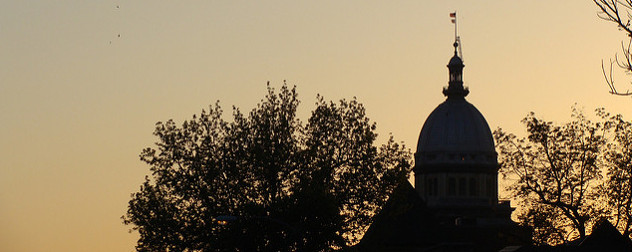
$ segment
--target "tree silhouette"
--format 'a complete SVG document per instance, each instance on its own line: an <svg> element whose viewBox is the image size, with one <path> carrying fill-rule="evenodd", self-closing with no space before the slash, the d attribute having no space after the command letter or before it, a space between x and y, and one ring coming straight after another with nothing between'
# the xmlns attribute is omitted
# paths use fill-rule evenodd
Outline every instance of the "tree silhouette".
<svg viewBox="0 0 632 252"><path fill-rule="evenodd" d="M632 43L632 27L630 26L632 21L632 16L630 12L632 9L632 0L593 0L593 1L600 11L598 15L601 19L614 23L622 31L629 37L628 42L621 42L621 56L615 55L614 60L610 60L608 70L607 70L602 61L602 68L605 80L609 87L611 94L626 96L631 96L632 92L628 90L624 92L617 90L614 81L612 73L615 64L627 73L632 73L632 53L631 49Z"/></svg>
<svg viewBox="0 0 632 252"><path fill-rule="evenodd" d="M278 93L268 86L268 95L246 116L233 107L232 122L222 120L222 110L218 104L178 126L172 120L157 123L154 135L159 138L154 147L144 149L139 157L150 166L151 175L146 178L139 191L133 194L123 221L139 232L140 236L137 245L138 251L191 250L216 251L321 251L346 248L357 241L398 181L406 178L410 168L411 156L410 151L391 137L379 149L375 144L377 126L366 117L364 107L354 99L349 101L325 102L319 95L315 110L305 125L295 116L299 102L295 87L291 89L284 84Z"/></svg>
<svg viewBox="0 0 632 252"><path fill-rule="evenodd" d="M632 238L632 123L624 120L620 114L610 117L609 122L612 126L613 130L614 140L609 143L607 152L605 154L605 162L608 168L606 173L606 177L600 189L600 194L607 203L605 210L615 227L622 231L624 235Z"/></svg>
<svg viewBox="0 0 632 252"><path fill-rule="evenodd" d="M499 129L494 132L497 143L502 174L509 181L513 181L509 188L520 204L521 208L517 217L521 223L533 228L533 240L539 244L557 244L577 238L583 238L594 222L605 217L624 235L632 238L632 122L625 121L621 115L611 115L602 108L596 110L597 122L590 121L574 107L571 121L561 125L557 125L537 118L533 112L522 120L527 129L528 137L519 139L515 135L506 133Z"/></svg>
<svg viewBox="0 0 632 252"><path fill-rule="evenodd" d="M601 152L605 150L607 125L590 121L578 109L573 109L572 121L561 125L556 125L538 118L532 112L522 120L528 132L527 138L520 138L497 129L494 134L499 152L501 171L504 176L515 181L509 188L524 209L519 218L523 224L532 226L535 232L534 241L541 243L558 243L578 237L583 239L586 235L587 224L598 212L592 201L597 195L595 188L601 175L598 160Z"/></svg>

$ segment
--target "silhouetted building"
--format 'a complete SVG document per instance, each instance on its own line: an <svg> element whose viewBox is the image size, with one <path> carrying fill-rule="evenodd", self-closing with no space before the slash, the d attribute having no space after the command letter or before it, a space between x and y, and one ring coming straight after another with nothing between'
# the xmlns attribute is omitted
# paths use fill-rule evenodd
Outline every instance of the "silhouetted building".
<svg viewBox="0 0 632 252"><path fill-rule="evenodd" d="M510 219L513 209L508 201L498 201L498 171L499 167L492 134L484 117L476 108L465 99L469 91L463 84L462 76L464 65L457 52L458 43L454 42L455 52L448 65L449 71L449 85L443 89L443 93L447 98L428 117L423 126L419 137L414 166L415 188L407 181L403 181L392 193L386 204L378 214L360 242L353 249L360 251L489 251L516 252L552 251L569 252L602 251L632 251L632 241L617 230L611 223L604 219L599 221L594 225L592 233L583 239L556 246L541 245L537 246L532 245L530 229L519 226Z"/></svg>
<svg viewBox="0 0 632 252"><path fill-rule="evenodd" d="M449 85L443 89L443 94L448 98L429 115L422 128L418 142L414 165L415 189L406 180L393 192L386 205L378 215L357 247L361 251L497 251L510 245L522 245L530 243L530 233L525 229L520 227L510 219L512 209L508 201L498 202L498 167L497 156L491 131L483 115L470 103L465 99L469 91L463 84L462 76L464 65L457 52L458 43L454 42L454 55L449 62Z"/></svg>
<svg viewBox="0 0 632 252"><path fill-rule="evenodd" d="M592 252L596 251L601 252L627 252L632 251L632 241L627 237L621 234L610 222L605 219L601 219L592 227L592 233L582 240L576 240L569 243L556 246L550 246L546 245L536 246L532 245L524 246L508 247L500 252Z"/></svg>

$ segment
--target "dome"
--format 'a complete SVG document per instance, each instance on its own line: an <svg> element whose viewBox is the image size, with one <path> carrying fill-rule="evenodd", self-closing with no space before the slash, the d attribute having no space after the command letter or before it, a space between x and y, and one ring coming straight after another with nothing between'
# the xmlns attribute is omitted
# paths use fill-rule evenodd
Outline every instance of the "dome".
<svg viewBox="0 0 632 252"><path fill-rule="evenodd" d="M458 43L454 42L454 55L450 60L448 65L449 73L449 85L443 89L443 94L448 97L445 102L441 103L427 118L421 130L415 155L415 171L456 171L461 172L468 171L495 172L498 166L493 138L489 127L484 117L473 105L466 101L465 97L469 94L469 89L463 86L462 74L464 66L462 59L457 53Z"/></svg>
<svg viewBox="0 0 632 252"><path fill-rule="evenodd" d="M448 99L439 105L429 116L423 126L419 138L417 152L454 151L479 152L495 152L493 138L489 127L483 115L471 104L464 99Z"/></svg>
<svg viewBox="0 0 632 252"><path fill-rule="evenodd" d="M477 166L488 167L492 169L497 167L496 155L492 133L483 115L471 104L462 97L460 98L449 98L438 106L428 117L423 126L418 140L417 151L415 155L415 165L418 169L424 166L428 168L435 167L457 166L462 168Z"/></svg>
<svg viewBox="0 0 632 252"><path fill-rule="evenodd" d="M448 64L448 66L463 66L463 62L461 58L455 53L455 54L450 60Z"/></svg>
<svg viewBox="0 0 632 252"><path fill-rule="evenodd" d="M466 101L465 97L469 94L469 89L463 85L463 60L457 53L458 43L454 42L455 52L448 65L449 73L448 86L443 88L443 94L448 97L444 102L438 105L428 117L422 127L419 137L413 171L415 175L415 186L420 196L424 199L428 206L434 208L443 213L447 221L454 220L454 216L476 216L475 218L494 215L494 209L498 202L497 182L498 168L497 156L491 131L485 119L475 106Z"/></svg>

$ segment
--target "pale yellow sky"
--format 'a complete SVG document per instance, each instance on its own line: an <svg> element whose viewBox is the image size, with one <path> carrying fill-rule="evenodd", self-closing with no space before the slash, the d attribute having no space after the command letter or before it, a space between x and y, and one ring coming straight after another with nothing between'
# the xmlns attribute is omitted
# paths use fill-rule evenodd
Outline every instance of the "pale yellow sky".
<svg viewBox="0 0 632 252"><path fill-rule="evenodd" d="M233 104L247 112L265 95L267 80L278 88L284 80L297 85L302 102L301 115L305 120L312 107L317 93L334 100L356 96L365 104L369 117L378 123L378 131L383 137L390 133L413 149L426 116L444 99L440 89L447 84L447 62L452 55L453 29L447 13L457 10L465 64L464 79L471 92L468 98L486 117L491 128L502 127L515 133L522 130L519 120L531 110L551 120L567 120L572 103L577 102L589 111L602 105L612 112L630 115L632 100L608 95L599 64L615 54L625 36L612 25L599 20L591 0L477 1L187 1L89 1L69 0L53 1L32 0L28 1L0 1L0 205L0 251L132 251L138 236L120 222L131 193L137 190L149 168L138 160L139 151L155 142L152 132L155 122L172 118L180 122L219 100L228 113ZM620 74L618 78L622 90L626 88L631 77Z"/></svg>

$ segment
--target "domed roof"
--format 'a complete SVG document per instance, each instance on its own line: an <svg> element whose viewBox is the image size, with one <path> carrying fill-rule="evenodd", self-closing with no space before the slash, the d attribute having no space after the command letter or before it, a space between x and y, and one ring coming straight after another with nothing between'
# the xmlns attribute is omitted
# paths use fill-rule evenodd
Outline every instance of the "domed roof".
<svg viewBox="0 0 632 252"><path fill-rule="evenodd" d="M464 66L461 58L457 53L458 43L454 42L455 52L448 65L450 79L448 87L444 87L443 94L448 97L445 102L441 103L427 118L421 130L415 155L415 172L443 170L468 171L496 172L498 166L494 143L491 131L484 117L473 105L466 101L465 97L469 94L469 89L463 86L462 74Z"/></svg>
<svg viewBox="0 0 632 252"><path fill-rule="evenodd" d="M447 152L468 154L483 153L495 153L494 143L490 128L482 114L471 104L463 98L448 98L445 102L441 103L428 117L423 126L418 141L417 150L417 154L433 152Z"/></svg>
<svg viewBox="0 0 632 252"><path fill-rule="evenodd" d="M463 62L461 58L455 53L455 54L450 60L448 64L449 68L451 66L463 66Z"/></svg>

